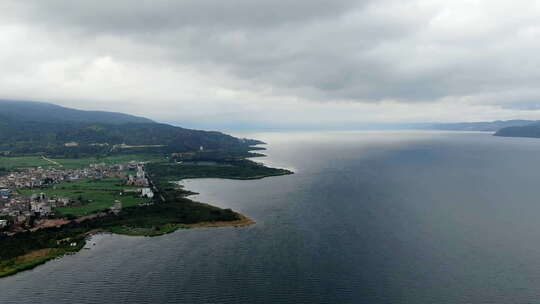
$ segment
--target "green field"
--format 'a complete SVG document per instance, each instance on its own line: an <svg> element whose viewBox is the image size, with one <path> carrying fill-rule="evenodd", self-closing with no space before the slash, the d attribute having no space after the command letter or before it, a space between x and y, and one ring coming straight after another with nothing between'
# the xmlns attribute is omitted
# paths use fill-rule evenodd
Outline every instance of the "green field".
<svg viewBox="0 0 540 304"><path fill-rule="evenodd" d="M32 167L36 167L40 166L45 167L50 167L55 165L45 160L38 156L24 156L22 157L0 157L0 167L9 170L16 168Z"/></svg>
<svg viewBox="0 0 540 304"><path fill-rule="evenodd" d="M153 155L134 154L132 155L125 155L109 156L100 158L90 157L92 158L69 159L52 159L61 164L64 168L69 169L87 168L90 164L99 163L104 163L108 165L119 164L127 163L131 161L145 161L143 162L152 161L162 161L165 159L159 156Z"/></svg>
<svg viewBox="0 0 540 304"><path fill-rule="evenodd" d="M127 163L131 161L159 161L164 160L164 158L156 155L133 154L131 155L121 155L102 157L101 158L93 157L73 159L50 159L53 161L60 164L62 166L59 166L52 162L47 161L40 156L3 157L0 157L0 168L4 168L10 170L17 168L40 167L52 167L68 169L74 169L85 168L94 163L104 163L109 165L116 164Z"/></svg>
<svg viewBox="0 0 540 304"><path fill-rule="evenodd" d="M126 189L135 189L135 187L125 186L122 180L118 179L104 179L102 180L85 180L77 182L58 184L54 188L33 190L19 190L25 196L30 196L34 194L43 193L49 197L77 199L81 198L86 203L81 206L64 207L55 209L57 214L63 216L72 215L78 217L98 212L110 208L116 199L122 202L123 207L130 207L149 201L146 199L137 197L132 194L128 194L120 195L120 191Z"/></svg>

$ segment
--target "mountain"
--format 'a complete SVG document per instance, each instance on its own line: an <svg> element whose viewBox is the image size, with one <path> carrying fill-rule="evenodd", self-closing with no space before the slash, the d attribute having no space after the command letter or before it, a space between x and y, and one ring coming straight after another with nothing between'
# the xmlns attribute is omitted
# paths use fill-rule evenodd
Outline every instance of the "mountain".
<svg viewBox="0 0 540 304"><path fill-rule="evenodd" d="M495 136L512 137L525 137L540 138L540 123L535 123L524 126L519 126L503 128L499 130L494 134Z"/></svg>
<svg viewBox="0 0 540 304"><path fill-rule="evenodd" d="M136 123L154 123L149 119L121 113L98 111L87 111L68 108L49 103L26 101L18 101L0 100L0 119L3 117L18 120L40 122L60 122L97 123L113 124Z"/></svg>
<svg viewBox="0 0 540 304"><path fill-rule="evenodd" d="M503 121L497 120L499 121L485 122L457 123L445 123L425 124L422 128L429 129L441 130L466 131L492 131L494 132L500 129L508 127L517 127L524 126L536 123L536 121L524 120L513 120Z"/></svg>
<svg viewBox="0 0 540 304"><path fill-rule="evenodd" d="M202 146L205 150L216 151L248 151L251 145L263 143L255 140L241 139L219 132L195 130L154 122L148 119L124 114L98 111L83 111L67 108L45 103L1 101L0 110L0 153L13 155L30 154L44 154L60 157L75 157L87 155L129 153L166 153L198 151Z"/></svg>

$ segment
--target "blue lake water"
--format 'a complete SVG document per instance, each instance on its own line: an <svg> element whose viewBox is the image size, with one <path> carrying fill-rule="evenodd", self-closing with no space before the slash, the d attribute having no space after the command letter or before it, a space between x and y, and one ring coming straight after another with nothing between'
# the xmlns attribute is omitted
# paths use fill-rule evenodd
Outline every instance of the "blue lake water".
<svg viewBox="0 0 540 304"><path fill-rule="evenodd" d="M0 280L0 303L260 303L539 303L540 296L540 140L494 137L487 133L429 132L404 132L271 133L250 135L269 143L268 157L260 160L275 166L293 168L297 174L254 181L238 181L209 179L183 181L187 188L201 193L195 199L236 210L254 219L258 224L245 228L216 228L184 230L165 236L153 238L100 235L93 237L91 249L50 262L33 270Z"/></svg>

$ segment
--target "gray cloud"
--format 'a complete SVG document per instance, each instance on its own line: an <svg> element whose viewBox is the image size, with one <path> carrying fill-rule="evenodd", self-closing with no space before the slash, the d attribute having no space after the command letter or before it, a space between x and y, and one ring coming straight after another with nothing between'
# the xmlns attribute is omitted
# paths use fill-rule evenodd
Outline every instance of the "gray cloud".
<svg viewBox="0 0 540 304"><path fill-rule="evenodd" d="M55 100L112 100L116 105L140 104L152 96L164 109L174 104L184 109L190 118L215 117L217 111L235 106L239 110L227 117L238 119L242 115L259 118L264 111L311 111L304 119L318 121L324 111L318 103L341 104L336 112L369 109L373 112L351 115L348 120L380 120L377 109L384 109L392 120L426 119L442 109L460 108L448 113L447 120L458 119L466 109L487 111L497 118L536 114L540 90L535 86L540 80L540 57L536 51L540 45L540 8L536 1L521 0L511 4L504 1L455 2L414 0L344 1L307 0L289 1L218 0L152 1L108 1L31 0L3 2L1 29L14 31L13 38L5 38L16 44L2 54L6 68L16 76L33 74L27 84L0 78L0 88L10 96L25 97L29 89ZM17 51L33 40L20 38L22 34L34 38L43 52ZM391 103L414 105L421 117L405 113L399 106L387 107ZM40 82L52 81L59 87L55 92L41 87ZM18 58L17 64L12 63L8 57ZM385 104L375 109L368 104ZM479 114L469 119L479 119L485 116ZM48 74L52 80L40 79Z"/></svg>
<svg viewBox="0 0 540 304"><path fill-rule="evenodd" d="M18 12L45 24L63 25L67 24L79 26L90 31L129 33L139 33L159 31L168 31L172 29L186 27L212 27L221 30L270 27L309 22L317 22L322 19L334 17L357 7L361 7L370 1L338 0L330 2L323 0L269 1L234 0L223 1L219 0L146 0L138 1L124 0L108 1L104 0L77 2L66 0L53 0L45 2L37 0L32 0L17 4Z"/></svg>

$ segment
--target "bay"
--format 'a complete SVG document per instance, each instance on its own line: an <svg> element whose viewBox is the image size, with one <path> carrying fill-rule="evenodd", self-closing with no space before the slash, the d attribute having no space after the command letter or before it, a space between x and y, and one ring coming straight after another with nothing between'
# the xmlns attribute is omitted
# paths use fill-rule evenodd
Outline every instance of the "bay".
<svg viewBox="0 0 540 304"><path fill-rule="evenodd" d="M493 137L490 133L391 131L374 132L344 132L264 133L247 135L268 142L268 157L257 159L273 166L291 168L296 174L251 181L208 179L183 181L187 188L200 193L195 199L241 212L256 221L255 225L242 228L213 228L182 230L169 235L153 238L130 237L106 234L94 236L88 250L50 262L33 270L0 280L0 303L514 303L534 303L540 300L540 189L539 184L540 140L533 139Z"/></svg>

